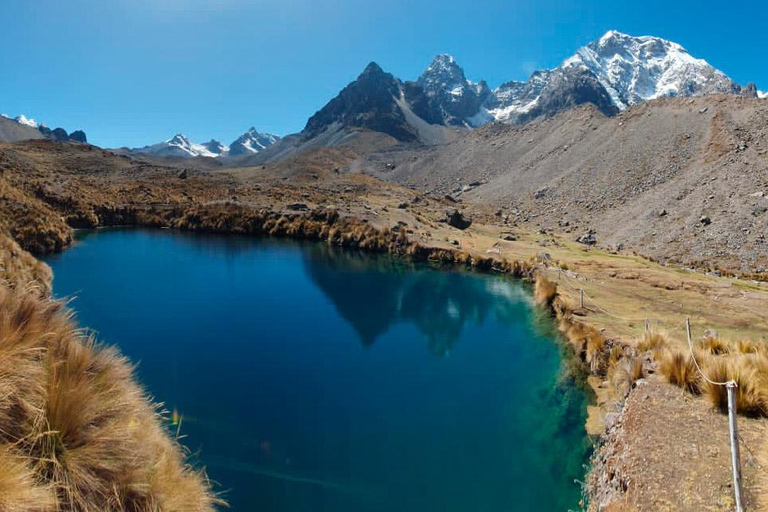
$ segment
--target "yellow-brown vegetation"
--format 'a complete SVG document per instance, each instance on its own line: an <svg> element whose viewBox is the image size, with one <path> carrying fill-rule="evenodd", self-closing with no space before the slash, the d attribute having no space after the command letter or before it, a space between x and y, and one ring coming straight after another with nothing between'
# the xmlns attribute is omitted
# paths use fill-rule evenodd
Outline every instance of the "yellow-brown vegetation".
<svg viewBox="0 0 768 512"><path fill-rule="evenodd" d="M608 376L616 392L621 395L626 395L637 381L645 377L644 364L642 359L638 357L632 357L630 358L622 359L612 366L609 367Z"/></svg>
<svg viewBox="0 0 768 512"><path fill-rule="evenodd" d="M555 282L551 281L541 274L536 279L534 289L534 297L537 303L541 305L548 306L552 304L552 302L557 295L557 285Z"/></svg>
<svg viewBox="0 0 768 512"><path fill-rule="evenodd" d="M697 347L706 354L715 356L729 354L733 347L728 343L715 336L707 336L697 343Z"/></svg>
<svg viewBox="0 0 768 512"><path fill-rule="evenodd" d="M697 370L694 362L690 355L684 352L676 351L666 351L661 356L659 367L661 372L671 384L680 387L693 394L699 394L701 390L701 377Z"/></svg>
<svg viewBox="0 0 768 512"><path fill-rule="evenodd" d="M217 501L204 474L186 464L183 449L167 434L158 410L134 380L131 365L114 349L98 345L75 327L61 304L24 291L14 291L0 284L0 510L73 511L77 510L140 511L211 511Z"/></svg>
<svg viewBox="0 0 768 512"><path fill-rule="evenodd" d="M764 378L758 374L758 370L749 359L743 356L727 358L711 358L704 368L708 378L717 383L732 381L736 383L735 395L736 409L739 414L755 417L768 415L768 389ZM704 388L707 396L715 407L723 412L727 412L728 403L726 386L706 382Z"/></svg>
<svg viewBox="0 0 768 512"><path fill-rule="evenodd" d="M656 352L662 349L666 346L666 340L663 334L656 332L645 332L642 339L637 343L637 349L641 352L645 352L649 351Z"/></svg>

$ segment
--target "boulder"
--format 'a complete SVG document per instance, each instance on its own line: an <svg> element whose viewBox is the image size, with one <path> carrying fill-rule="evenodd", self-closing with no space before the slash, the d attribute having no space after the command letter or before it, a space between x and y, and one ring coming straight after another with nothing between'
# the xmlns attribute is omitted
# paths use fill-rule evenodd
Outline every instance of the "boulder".
<svg viewBox="0 0 768 512"><path fill-rule="evenodd" d="M589 230L588 232L580 236L576 240L576 242L589 246L593 246L597 244L596 234L593 230Z"/></svg>
<svg viewBox="0 0 768 512"><path fill-rule="evenodd" d="M472 222L471 218L464 216L461 212L456 209L451 208L446 211L446 220L449 225L458 229L462 230L466 229L470 226Z"/></svg>
<svg viewBox="0 0 768 512"><path fill-rule="evenodd" d="M307 211L310 209L309 208L305 203L298 202L287 205L287 209L294 211Z"/></svg>

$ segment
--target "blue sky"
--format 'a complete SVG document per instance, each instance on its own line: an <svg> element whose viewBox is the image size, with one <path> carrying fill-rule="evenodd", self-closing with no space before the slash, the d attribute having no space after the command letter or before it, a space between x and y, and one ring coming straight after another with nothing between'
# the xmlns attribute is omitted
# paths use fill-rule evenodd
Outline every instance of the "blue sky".
<svg viewBox="0 0 768 512"><path fill-rule="evenodd" d="M437 53L452 53L472 80L486 79L492 87L511 79L526 79L532 70L556 66L578 48L612 28L634 35L657 35L680 43L695 56L705 59L741 84L754 80L762 91L768 88L767 30L768 4L756 2L725 6L720 2L655 1L493 0L269 0L3 0L0 36L0 111L14 116L23 113L53 126L85 130L92 142L103 147L138 146L163 140L180 131L200 142L215 138L228 143L251 126L281 135L301 130L307 119L373 60L401 79L415 79Z"/></svg>

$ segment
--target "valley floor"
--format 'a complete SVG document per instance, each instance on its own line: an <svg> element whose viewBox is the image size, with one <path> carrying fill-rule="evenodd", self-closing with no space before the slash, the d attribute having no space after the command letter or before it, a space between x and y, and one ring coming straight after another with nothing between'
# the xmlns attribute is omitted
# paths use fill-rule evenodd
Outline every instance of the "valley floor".
<svg viewBox="0 0 768 512"><path fill-rule="evenodd" d="M557 285L556 307L562 323L583 325L600 333L607 347L620 347L621 357L641 360L643 378L625 390L615 385L606 369L593 365L589 381L597 396L587 427L590 434L603 436L587 491L594 509L611 504L614 510L732 510L726 417L714 411L704 398L692 396L669 384L658 374L652 352L639 349L647 324L652 332L664 333L669 349L686 350L684 323L689 316L697 340L708 330L725 339L764 342L768 331L768 284L707 274L683 268L661 266L631 252L615 253L573 242L573 235L546 230L534 232L508 226L489 208L431 196L362 174L337 172L351 157L340 150L320 150L280 166L216 171L186 170L133 160L93 148L42 141L0 146L0 229L27 250L38 254L63 249L71 242L72 227L93 227L122 224L260 235L268 234L325 239L338 244L509 271L508 262L521 261L541 282L544 278ZM766 419L740 418L747 500L753 510L763 505L768 475ZM10 242L0 245L0 261L12 261L15 265L3 264L1 278L15 280L21 274L47 284L46 270ZM474 221L467 229L456 229L447 220L446 210L457 210ZM574 329L564 329L589 369L589 349Z"/></svg>

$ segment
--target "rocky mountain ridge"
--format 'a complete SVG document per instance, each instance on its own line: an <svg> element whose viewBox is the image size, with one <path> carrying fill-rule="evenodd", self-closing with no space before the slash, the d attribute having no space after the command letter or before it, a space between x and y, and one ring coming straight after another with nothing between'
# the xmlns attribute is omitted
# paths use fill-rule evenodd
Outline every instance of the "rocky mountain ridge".
<svg viewBox="0 0 768 512"><path fill-rule="evenodd" d="M280 137L272 134L259 132L253 126L228 146L214 139L202 144L191 141L186 135L179 133L170 139L159 143L139 148L122 148L121 151L130 154L148 155L162 157L177 157L184 158L205 157L210 158L233 157L245 155L254 155L278 141Z"/></svg>
<svg viewBox="0 0 768 512"><path fill-rule="evenodd" d="M65 142L74 142L87 143L87 135L81 130L76 130L71 133L60 127L52 129L47 126L43 123L39 123L33 119L29 118L22 114L12 118L5 114L0 114L0 142L12 142L22 140L31 140L45 138Z"/></svg>
<svg viewBox="0 0 768 512"><path fill-rule="evenodd" d="M316 138L326 131L366 129L386 134L401 142L442 142L453 137L444 135L435 138L436 127L475 128L491 122L522 124L536 119L550 117L581 104L592 104L609 117L639 102L665 97L692 97L721 93L758 97L765 96L752 84L743 88L703 60L693 57L679 44L652 36L630 36L617 31L609 31L598 40L587 44L555 69L535 71L528 80L507 82L492 90L485 81L474 82L468 79L454 57L446 54L438 55L416 81L402 81L371 62L360 76L310 118L302 134L304 141Z"/></svg>

